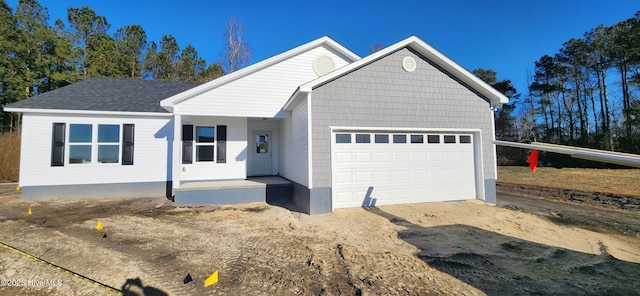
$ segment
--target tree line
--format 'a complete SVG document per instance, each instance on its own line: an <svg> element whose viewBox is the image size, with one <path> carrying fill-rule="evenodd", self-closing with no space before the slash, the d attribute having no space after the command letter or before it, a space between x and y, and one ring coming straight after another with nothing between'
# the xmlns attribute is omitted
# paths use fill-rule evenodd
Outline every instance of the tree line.
<svg viewBox="0 0 640 296"><path fill-rule="evenodd" d="M640 10L633 17L610 26L601 25L585 32L583 37L573 38L565 42L556 54L543 56L536 62L529 86L529 95L521 102L522 112L514 125L518 129L513 132L521 139L527 139L623 152L640 153L640 102L638 96L640 81Z"/></svg>
<svg viewBox="0 0 640 296"><path fill-rule="evenodd" d="M250 53L249 46L243 38L244 26L237 20L230 17L225 30L226 47L219 61L209 64L190 43L180 48L176 37L164 34L158 42L148 40L144 29L138 24L127 25L115 30L113 34L109 34L111 26L106 17L98 14L88 6L67 8L67 23L58 18L50 25L48 9L35 0L20 0L14 10L4 0L0 0L0 106L14 102L82 80L97 76L122 78L191 81L209 81L240 68L247 64ZM0 131L18 129L20 116L0 111Z"/></svg>
<svg viewBox="0 0 640 296"><path fill-rule="evenodd" d="M633 17L610 26L600 25L585 32L582 37L571 38L563 44L557 53L540 57L534 64L534 72L528 76L528 89L526 95L517 93L510 80L496 81L496 72L489 70L477 69L472 73L509 97L511 102L495 112L496 130L496 137L501 140L526 142L533 141L640 154L640 100L639 96L640 84L640 10ZM499 164L523 164L528 152L516 148L498 147ZM549 153L540 160L547 165L568 166L598 166L598 164L568 158Z"/></svg>

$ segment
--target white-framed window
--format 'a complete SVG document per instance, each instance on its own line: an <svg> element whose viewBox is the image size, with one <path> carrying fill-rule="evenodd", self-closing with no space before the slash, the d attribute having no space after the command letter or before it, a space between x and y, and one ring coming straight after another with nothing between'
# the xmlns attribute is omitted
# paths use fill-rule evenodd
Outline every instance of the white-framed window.
<svg viewBox="0 0 640 296"><path fill-rule="evenodd" d="M186 124L182 126L182 164L205 163L226 163L226 159L227 125L198 125Z"/></svg>
<svg viewBox="0 0 640 296"><path fill-rule="evenodd" d="M121 147L121 129L122 125L118 124L98 124L70 123L68 126L68 137L67 141L68 145L67 164L95 164L120 163Z"/></svg>
<svg viewBox="0 0 640 296"><path fill-rule="evenodd" d="M68 143L68 164L88 164L92 163L93 129L93 124L69 124Z"/></svg>
<svg viewBox="0 0 640 296"><path fill-rule="evenodd" d="M120 130L121 126L117 124L98 124L98 144L97 163L120 163L120 145L121 141L120 134L121 134Z"/></svg>
<svg viewBox="0 0 640 296"><path fill-rule="evenodd" d="M196 162L212 162L216 159L215 156L215 126L195 126L195 144L194 146L196 158Z"/></svg>

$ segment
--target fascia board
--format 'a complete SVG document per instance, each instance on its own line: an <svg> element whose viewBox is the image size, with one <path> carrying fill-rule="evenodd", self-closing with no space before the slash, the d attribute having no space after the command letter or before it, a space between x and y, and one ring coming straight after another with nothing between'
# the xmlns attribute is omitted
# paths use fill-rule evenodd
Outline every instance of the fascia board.
<svg viewBox="0 0 640 296"><path fill-rule="evenodd" d="M400 48L402 41L390 46L385 48L361 59L336 70L300 86L299 89L302 92L308 93L312 91L312 89L321 84L341 76L352 71L394 51Z"/></svg>
<svg viewBox="0 0 640 296"><path fill-rule="evenodd" d="M62 114L85 115L96 115L119 116L129 116L152 117L170 117L173 115L170 113L148 112L137 112L115 111L108 111L86 110L78 110L56 109L40 109L18 108L5 108L4 111L7 112L23 113L42 114Z"/></svg>
<svg viewBox="0 0 640 296"><path fill-rule="evenodd" d="M422 40L417 37L413 36L406 40L408 40L411 47L419 52L429 59L461 80L477 91L489 98L494 106L500 106L509 102L509 99L503 94L499 92L458 64Z"/></svg>
<svg viewBox="0 0 640 296"><path fill-rule="evenodd" d="M416 36L412 36L408 38L396 43L370 55L319 78L300 86L299 90L302 92L310 92L317 86L357 69L382 57L407 46L412 48L420 53L465 83L491 100L492 105L497 106L508 103L508 98L447 57Z"/></svg>
<svg viewBox="0 0 640 296"><path fill-rule="evenodd" d="M307 94L310 92L305 92L301 91L300 87L298 87L291 97L288 100L284 105L282 108L282 110L289 110L289 108L297 99L302 93Z"/></svg>

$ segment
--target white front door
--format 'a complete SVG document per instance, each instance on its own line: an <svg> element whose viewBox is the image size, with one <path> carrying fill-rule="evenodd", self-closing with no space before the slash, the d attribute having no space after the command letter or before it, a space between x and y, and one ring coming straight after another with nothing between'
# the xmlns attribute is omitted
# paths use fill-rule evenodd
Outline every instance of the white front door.
<svg viewBox="0 0 640 296"><path fill-rule="evenodd" d="M264 132L254 132L253 141L253 145L250 152L253 154L252 161L252 171L251 169L253 175L272 175L272 162L273 152L271 132L268 131Z"/></svg>

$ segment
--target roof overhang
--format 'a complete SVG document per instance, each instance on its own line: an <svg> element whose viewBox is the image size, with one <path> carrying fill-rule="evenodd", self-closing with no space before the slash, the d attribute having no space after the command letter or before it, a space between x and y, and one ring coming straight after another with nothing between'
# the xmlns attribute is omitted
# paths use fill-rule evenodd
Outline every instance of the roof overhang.
<svg viewBox="0 0 640 296"><path fill-rule="evenodd" d="M170 117L173 115L170 113L148 112L137 112L115 111L82 110L56 109L43 109L21 108L4 108L5 112L21 113L36 114L62 114L85 115L94 115L117 116L125 116L148 117Z"/></svg>
<svg viewBox="0 0 640 296"><path fill-rule="evenodd" d="M232 82L236 80L254 73L309 50L322 45L326 46L335 50L340 54L353 61L361 60L359 56L327 36L325 36L292 49L262 61L234 72L225 75L221 77L163 100L160 102L160 106L173 113L173 107L179 103L221 86Z"/></svg>
<svg viewBox="0 0 640 296"><path fill-rule="evenodd" d="M285 110L304 93L311 93L313 89L327 82L354 71L379 59L403 48L409 47L421 54L442 69L455 77L479 94L483 96L490 101L491 106L498 108L509 102L508 97L496 90L464 68L416 36L412 36L393 45L387 47L370 55L337 70L300 86L285 105Z"/></svg>

